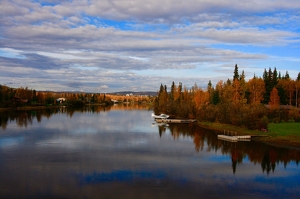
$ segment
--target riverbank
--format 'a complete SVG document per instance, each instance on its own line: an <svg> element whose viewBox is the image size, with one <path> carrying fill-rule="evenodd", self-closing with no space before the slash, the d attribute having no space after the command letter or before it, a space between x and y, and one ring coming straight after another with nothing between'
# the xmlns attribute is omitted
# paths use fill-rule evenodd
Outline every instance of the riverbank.
<svg viewBox="0 0 300 199"><path fill-rule="evenodd" d="M257 135L262 137L254 137L253 140L280 147L300 149L300 123L278 123L274 124L274 123L269 124L269 131L265 132L257 130L249 130L244 128L238 127L232 125L216 123L202 122L198 122L198 124L204 128L210 129L213 130L218 131L223 134L225 130L228 134L245 135Z"/></svg>
<svg viewBox="0 0 300 199"><path fill-rule="evenodd" d="M0 107L0 112L3 111L8 111L23 110L38 110L50 108L58 108L63 107L65 106L60 106L54 105L56 106L31 106L17 107L1 108Z"/></svg>
<svg viewBox="0 0 300 199"><path fill-rule="evenodd" d="M103 103L97 103L89 104L91 103L87 104L86 104L79 106L74 105L70 104L51 105L47 105L33 106L35 105L29 106L31 105L27 106L13 107L4 108L0 108L0 112L3 111L7 111L24 110L36 110L52 108L70 107L75 107L92 106L108 106L107 104Z"/></svg>

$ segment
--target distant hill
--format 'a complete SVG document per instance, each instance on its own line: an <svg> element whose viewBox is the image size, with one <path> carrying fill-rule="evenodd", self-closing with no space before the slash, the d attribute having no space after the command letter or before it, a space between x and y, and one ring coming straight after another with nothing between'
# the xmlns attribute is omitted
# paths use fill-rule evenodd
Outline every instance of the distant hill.
<svg viewBox="0 0 300 199"><path fill-rule="evenodd" d="M157 94L157 92L149 91L141 91L137 92L131 91L119 91L121 92L116 92L108 93L106 94L120 95L124 95L128 94L139 95L156 96Z"/></svg>
<svg viewBox="0 0 300 199"><path fill-rule="evenodd" d="M157 96L157 92L151 91L141 91L137 92L131 91L121 91L117 92L108 92L105 94L120 95L124 95L129 94L138 95L155 96ZM60 94L67 93L72 93L76 94L85 93L93 93L91 92L74 91L37 91L40 92L46 92L46 93L48 92Z"/></svg>

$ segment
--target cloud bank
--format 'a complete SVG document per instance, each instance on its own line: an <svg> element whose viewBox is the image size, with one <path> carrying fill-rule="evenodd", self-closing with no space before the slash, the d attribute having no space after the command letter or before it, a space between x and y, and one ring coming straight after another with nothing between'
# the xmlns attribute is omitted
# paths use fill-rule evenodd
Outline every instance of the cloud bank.
<svg viewBox="0 0 300 199"><path fill-rule="evenodd" d="M275 67L280 71L289 71L291 77L295 78L299 71L299 44L300 2L296 0L284 2L278 0L252 1L243 2L234 0L224 1L189 0L182 1L160 0L146 0L59 1L53 0L37 1L5 0L0 2L0 69L1 83L14 87L25 86L38 90L68 91L81 90L88 92L111 92L124 90L143 91L156 91L161 83L169 85L174 81L181 82L188 87L196 83L202 87L206 87L209 79L214 83L222 79L231 78L235 63L246 73L246 77L251 78L253 74L262 75L264 68Z"/></svg>

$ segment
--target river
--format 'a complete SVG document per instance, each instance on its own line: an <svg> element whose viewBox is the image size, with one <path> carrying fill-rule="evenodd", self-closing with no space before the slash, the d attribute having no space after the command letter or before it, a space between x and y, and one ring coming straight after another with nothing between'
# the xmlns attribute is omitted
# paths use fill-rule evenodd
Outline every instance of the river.
<svg viewBox="0 0 300 199"><path fill-rule="evenodd" d="M152 110L142 106L115 106L111 107L90 107L74 109L62 108L31 111L0 112L0 198L116 198L223 198L299 198L300 188L299 184L300 176L300 169L299 165L300 155L300 150L274 147L253 141L233 142L218 140L215 132L204 129L194 124L180 124L158 125L151 117Z"/></svg>

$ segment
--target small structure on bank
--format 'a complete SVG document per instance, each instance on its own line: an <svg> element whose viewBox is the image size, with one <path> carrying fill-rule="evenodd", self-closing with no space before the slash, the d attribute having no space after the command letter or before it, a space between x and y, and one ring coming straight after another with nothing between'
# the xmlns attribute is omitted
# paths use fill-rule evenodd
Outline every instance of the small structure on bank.
<svg viewBox="0 0 300 199"><path fill-rule="evenodd" d="M27 103L28 101L28 99L23 99L17 96L15 96L10 99L14 102L16 102Z"/></svg>
<svg viewBox="0 0 300 199"><path fill-rule="evenodd" d="M55 100L57 101L56 102L60 104L64 102L66 102L66 98L59 98Z"/></svg>

